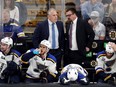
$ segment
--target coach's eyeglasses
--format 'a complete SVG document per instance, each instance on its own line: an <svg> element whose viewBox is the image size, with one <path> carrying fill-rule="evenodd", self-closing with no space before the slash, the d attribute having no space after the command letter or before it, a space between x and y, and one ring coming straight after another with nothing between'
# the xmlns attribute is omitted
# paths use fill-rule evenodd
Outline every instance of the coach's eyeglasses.
<svg viewBox="0 0 116 87"><path fill-rule="evenodd" d="M66 17L69 17L74 14L67 14Z"/></svg>

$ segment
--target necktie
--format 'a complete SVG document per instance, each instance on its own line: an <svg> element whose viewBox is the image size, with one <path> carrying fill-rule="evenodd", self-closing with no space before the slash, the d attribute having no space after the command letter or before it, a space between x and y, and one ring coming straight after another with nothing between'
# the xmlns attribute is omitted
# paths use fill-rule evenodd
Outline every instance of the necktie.
<svg viewBox="0 0 116 87"><path fill-rule="evenodd" d="M73 25L72 27L73 23L72 21L70 25L69 36L69 48L72 48L72 35Z"/></svg>
<svg viewBox="0 0 116 87"><path fill-rule="evenodd" d="M56 45L55 36L55 30L54 23L52 23L52 47L54 50Z"/></svg>

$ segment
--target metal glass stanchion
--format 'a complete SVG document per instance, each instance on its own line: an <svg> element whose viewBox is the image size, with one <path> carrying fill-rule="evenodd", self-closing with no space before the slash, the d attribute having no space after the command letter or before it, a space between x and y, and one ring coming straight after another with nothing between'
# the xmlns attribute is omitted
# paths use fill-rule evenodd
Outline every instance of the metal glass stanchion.
<svg viewBox="0 0 116 87"><path fill-rule="evenodd" d="M2 38L4 33L3 34L3 29L2 16L3 14L2 13L4 0L0 0L0 40Z"/></svg>

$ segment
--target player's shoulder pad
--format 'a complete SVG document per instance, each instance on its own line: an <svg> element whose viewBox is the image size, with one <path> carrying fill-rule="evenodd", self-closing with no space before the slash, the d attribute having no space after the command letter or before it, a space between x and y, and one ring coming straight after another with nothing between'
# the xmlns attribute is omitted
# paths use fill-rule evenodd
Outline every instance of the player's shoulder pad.
<svg viewBox="0 0 116 87"><path fill-rule="evenodd" d="M105 56L106 54L105 53L107 52L104 51L99 52L97 53L97 57L95 58L100 58L101 56Z"/></svg>
<svg viewBox="0 0 116 87"><path fill-rule="evenodd" d="M53 54L48 53L47 60L51 60L53 62L57 62L56 58L54 57L56 56L51 55Z"/></svg>
<svg viewBox="0 0 116 87"><path fill-rule="evenodd" d="M19 51L12 49L11 54L13 54L17 56L18 57L22 56L21 55L21 53Z"/></svg>

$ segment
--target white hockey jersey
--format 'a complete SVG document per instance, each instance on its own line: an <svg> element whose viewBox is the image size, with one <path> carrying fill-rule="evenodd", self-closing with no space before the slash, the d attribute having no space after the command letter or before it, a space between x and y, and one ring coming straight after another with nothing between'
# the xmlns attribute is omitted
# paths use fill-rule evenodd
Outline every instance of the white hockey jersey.
<svg viewBox="0 0 116 87"><path fill-rule="evenodd" d="M61 73L62 75L65 71L66 73L68 69L71 68L76 68L78 72L79 72L85 76L89 75L88 74L88 72L78 64L70 64L66 66L62 69Z"/></svg>
<svg viewBox="0 0 116 87"><path fill-rule="evenodd" d="M41 72L47 69L48 69L48 71L52 74L57 74L56 66L56 62L53 58L53 55L52 57L49 53L48 56L46 59L42 59L42 58L36 55L27 62L29 62L29 66L27 71L26 74L27 74L26 77L29 78L39 78Z"/></svg>
<svg viewBox="0 0 116 87"><path fill-rule="evenodd" d="M99 53L96 60L97 62L97 66L95 67L96 73L100 71L104 71L106 73L116 73L116 51L110 59L107 58L105 51L103 51Z"/></svg>

